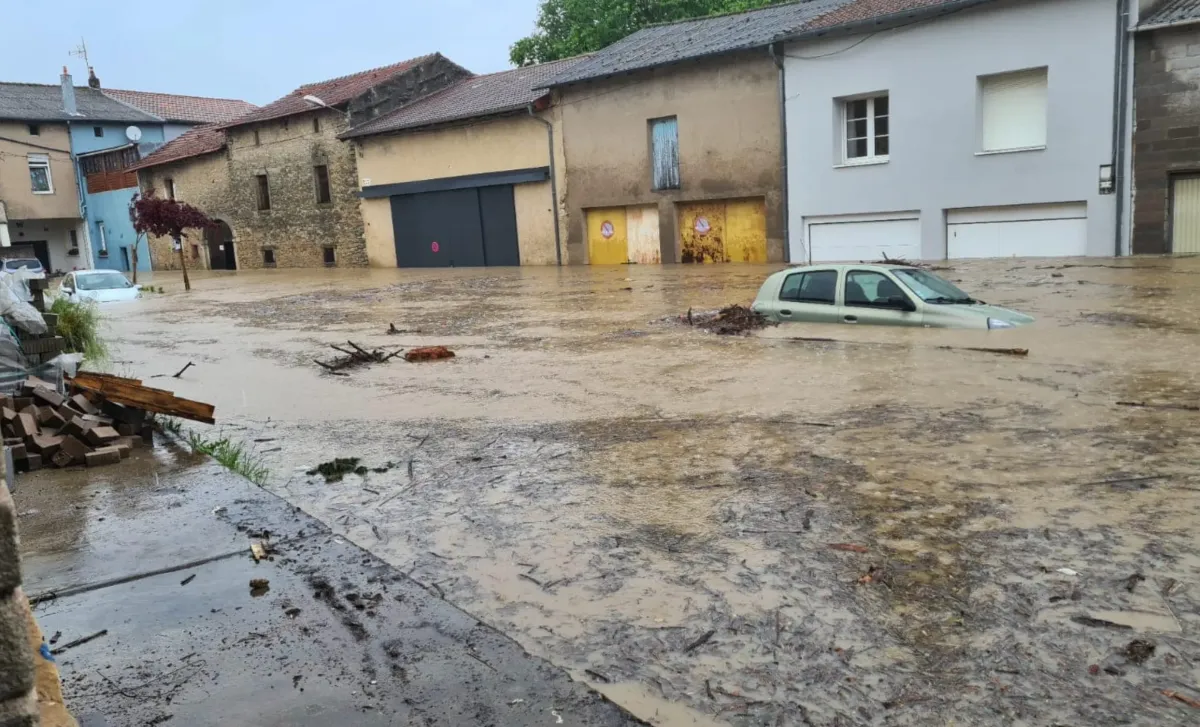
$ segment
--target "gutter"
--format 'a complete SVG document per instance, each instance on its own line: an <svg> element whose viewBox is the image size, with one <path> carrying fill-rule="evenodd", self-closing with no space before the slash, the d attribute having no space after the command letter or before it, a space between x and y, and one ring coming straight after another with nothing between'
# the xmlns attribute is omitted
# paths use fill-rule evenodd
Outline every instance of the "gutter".
<svg viewBox="0 0 1200 727"><path fill-rule="evenodd" d="M70 149L60 149L41 145L3 136L0 136L0 141L5 141L42 150L47 151L71 154Z"/></svg>
<svg viewBox="0 0 1200 727"><path fill-rule="evenodd" d="M1130 0L1118 0L1116 26L1114 109L1113 130L1113 192L1116 196L1115 205L1115 226L1114 257L1120 257L1123 252L1123 233L1122 226L1125 213L1125 169L1127 122L1129 56L1129 41L1127 34Z"/></svg>
<svg viewBox="0 0 1200 727"><path fill-rule="evenodd" d="M790 215L788 145L787 120L786 105L787 100L786 85L786 73L784 64L783 53L775 51L778 44L770 44L768 50L778 70L780 139L781 145L781 190L783 214L783 253L785 262L790 262Z"/></svg>
<svg viewBox="0 0 1200 727"><path fill-rule="evenodd" d="M851 35L869 31L880 32L949 14L994 1L995 0L951 0L947 2L918 9L874 16L863 20L817 28L801 30L797 32L777 36L773 42L795 41L830 35Z"/></svg>
<svg viewBox="0 0 1200 727"><path fill-rule="evenodd" d="M532 103L527 106L528 113L531 118L545 125L547 131L549 158L549 164L555 234L557 265L562 267L562 248L559 207L557 187L557 175L554 142L554 133L553 124L537 115Z"/></svg>

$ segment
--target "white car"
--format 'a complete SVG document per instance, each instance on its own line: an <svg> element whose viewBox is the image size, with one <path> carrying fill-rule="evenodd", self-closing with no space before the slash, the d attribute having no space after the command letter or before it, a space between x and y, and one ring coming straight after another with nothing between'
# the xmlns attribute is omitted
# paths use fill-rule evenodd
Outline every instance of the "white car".
<svg viewBox="0 0 1200 727"><path fill-rule="evenodd" d="M27 278L42 279L46 278L46 272L39 260L35 258L6 258L1 261L0 273L8 275L23 270L27 271Z"/></svg>
<svg viewBox="0 0 1200 727"><path fill-rule="evenodd" d="M92 301L97 303L127 301L133 300L141 297L140 286L132 283L120 272L109 270L91 270L89 271L75 271L65 276L60 287L60 295L71 301Z"/></svg>

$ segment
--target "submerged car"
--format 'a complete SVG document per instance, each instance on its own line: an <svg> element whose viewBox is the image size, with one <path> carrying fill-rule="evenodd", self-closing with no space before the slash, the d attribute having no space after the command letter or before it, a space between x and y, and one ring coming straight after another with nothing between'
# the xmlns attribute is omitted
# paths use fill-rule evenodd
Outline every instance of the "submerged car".
<svg viewBox="0 0 1200 727"><path fill-rule="evenodd" d="M14 274L22 270L27 271L28 278L42 279L46 278L46 272L39 259L33 258L6 258L1 261L0 273L7 275Z"/></svg>
<svg viewBox="0 0 1200 727"><path fill-rule="evenodd" d="M60 287L60 294L69 300L76 301L113 302L133 300L141 297L140 286L133 284L121 273L110 270L92 270L88 271L75 271L65 276Z"/></svg>
<svg viewBox="0 0 1200 727"><path fill-rule="evenodd" d="M1034 319L1028 315L978 301L942 278L926 270L904 265L859 264L855 265L825 265L791 268L772 274L761 287L752 309L773 321L984 329L1005 329L1032 323Z"/></svg>

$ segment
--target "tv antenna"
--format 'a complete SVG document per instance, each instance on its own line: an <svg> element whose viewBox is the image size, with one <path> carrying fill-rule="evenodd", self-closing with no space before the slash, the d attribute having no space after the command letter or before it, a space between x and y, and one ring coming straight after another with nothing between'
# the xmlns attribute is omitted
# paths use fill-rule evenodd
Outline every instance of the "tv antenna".
<svg viewBox="0 0 1200 727"><path fill-rule="evenodd" d="M85 66L91 67L88 57L88 52L85 39L81 37L81 44L74 49L75 50L69 51L68 55L76 57L81 57L85 62Z"/></svg>

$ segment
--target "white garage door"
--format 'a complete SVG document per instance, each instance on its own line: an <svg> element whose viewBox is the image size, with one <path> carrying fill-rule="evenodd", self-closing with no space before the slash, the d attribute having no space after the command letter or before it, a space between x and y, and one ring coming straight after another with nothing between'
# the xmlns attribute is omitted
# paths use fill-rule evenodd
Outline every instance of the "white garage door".
<svg viewBox="0 0 1200 727"><path fill-rule="evenodd" d="M1087 251L1087 221L1086 204L1039 205L999 208L984 208L968 210L950 210L947 214L947 258L1049 257L1084 256Z"/></svg>
<svg viewBox="0 0 1200 727"><path fill-rule="evenodd" d="M809 221L808 232L811 262L858 261L875 261L883 259L885 253L888 258L920 259L921 252L919 219L902 219L859 221L822 221L818 218Z"/></svg>

